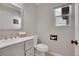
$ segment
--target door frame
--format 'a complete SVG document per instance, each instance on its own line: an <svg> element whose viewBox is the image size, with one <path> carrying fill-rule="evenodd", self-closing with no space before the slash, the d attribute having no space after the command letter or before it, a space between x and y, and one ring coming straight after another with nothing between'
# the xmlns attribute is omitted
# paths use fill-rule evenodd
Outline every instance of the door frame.
<svg viewBox="0 0 79 59"><path fill-rule="evenodd" d="M79 17L78 19L79 15L79 3L75 3L75 41L76 39L79 43ZM74 51L75 54L73 55L78 56L79 56L79 44L77 45L75 45L75 50L74 48L75 52Z"/></svg>

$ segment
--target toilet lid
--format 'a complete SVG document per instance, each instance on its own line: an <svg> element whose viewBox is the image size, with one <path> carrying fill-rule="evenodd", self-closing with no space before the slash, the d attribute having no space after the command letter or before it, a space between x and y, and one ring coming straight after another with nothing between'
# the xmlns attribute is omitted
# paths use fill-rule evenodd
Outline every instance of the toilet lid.
<svg viewBox="0 0 79 59"><path fill-rule="evenodd" d="M38 44L38 46L37 44L35 48L40 51L43 52L49 51L48 50L48 46L44 44Z"/></svg>

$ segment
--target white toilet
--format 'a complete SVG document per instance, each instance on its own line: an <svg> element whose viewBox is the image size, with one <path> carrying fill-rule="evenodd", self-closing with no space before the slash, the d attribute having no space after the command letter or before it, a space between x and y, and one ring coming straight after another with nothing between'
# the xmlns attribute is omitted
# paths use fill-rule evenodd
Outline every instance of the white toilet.
<svg viewBox="0 0 79 59"><path fill-rule="evenodd" d="M48 51L48 46L44 44L41 43L37 44L38 38L38 37L37 35L34 39L34 46L35 50L34 53L35 51L35 56L44 56L46 54L44 53Z"/></svg>

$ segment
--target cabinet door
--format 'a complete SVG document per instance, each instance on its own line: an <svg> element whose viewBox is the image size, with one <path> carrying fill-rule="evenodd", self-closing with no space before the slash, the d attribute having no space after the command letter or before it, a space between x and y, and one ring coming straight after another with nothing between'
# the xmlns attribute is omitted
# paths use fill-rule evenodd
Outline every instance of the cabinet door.
<svg viewBox="0 0 79 59"><path fill-rule="evenodd" d="M20 43L4 48L2 49L0 49L0 55L3 56L24 56L24 42Z"/></svg>
<svg viewBox="0 0 79 59"><path fill-rule="evenodd" d="M34 56L34 48L30 48L30 49L26 51L26 56Z"/></svg>
<svg viewBox="0 0 79 59"><path fill-rule="evenodd" d="M27 50L33 47L33 39L26 41L25 42L25 50Z"/></svg>

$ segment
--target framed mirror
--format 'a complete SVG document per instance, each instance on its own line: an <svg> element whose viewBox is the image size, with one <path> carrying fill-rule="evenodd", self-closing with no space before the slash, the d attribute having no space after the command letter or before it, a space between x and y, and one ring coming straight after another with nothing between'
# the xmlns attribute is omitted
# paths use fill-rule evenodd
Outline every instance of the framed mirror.
<svg viewBox="0 0 79 59"><path fill-rule="evenodd" d="M21 8L14 4L8 3L0 3L0 30L4 30L13 29L21 29L21 20L22 22L21 17Z"/></svg>
<svg viewBox="0 0 79 59"><path fill-rule="evenodd" d="M54 9L55 14L56 26L68 26L69 25L69 21L71 14L71 5L67 5L59 7L58 7Z"/></svg>

